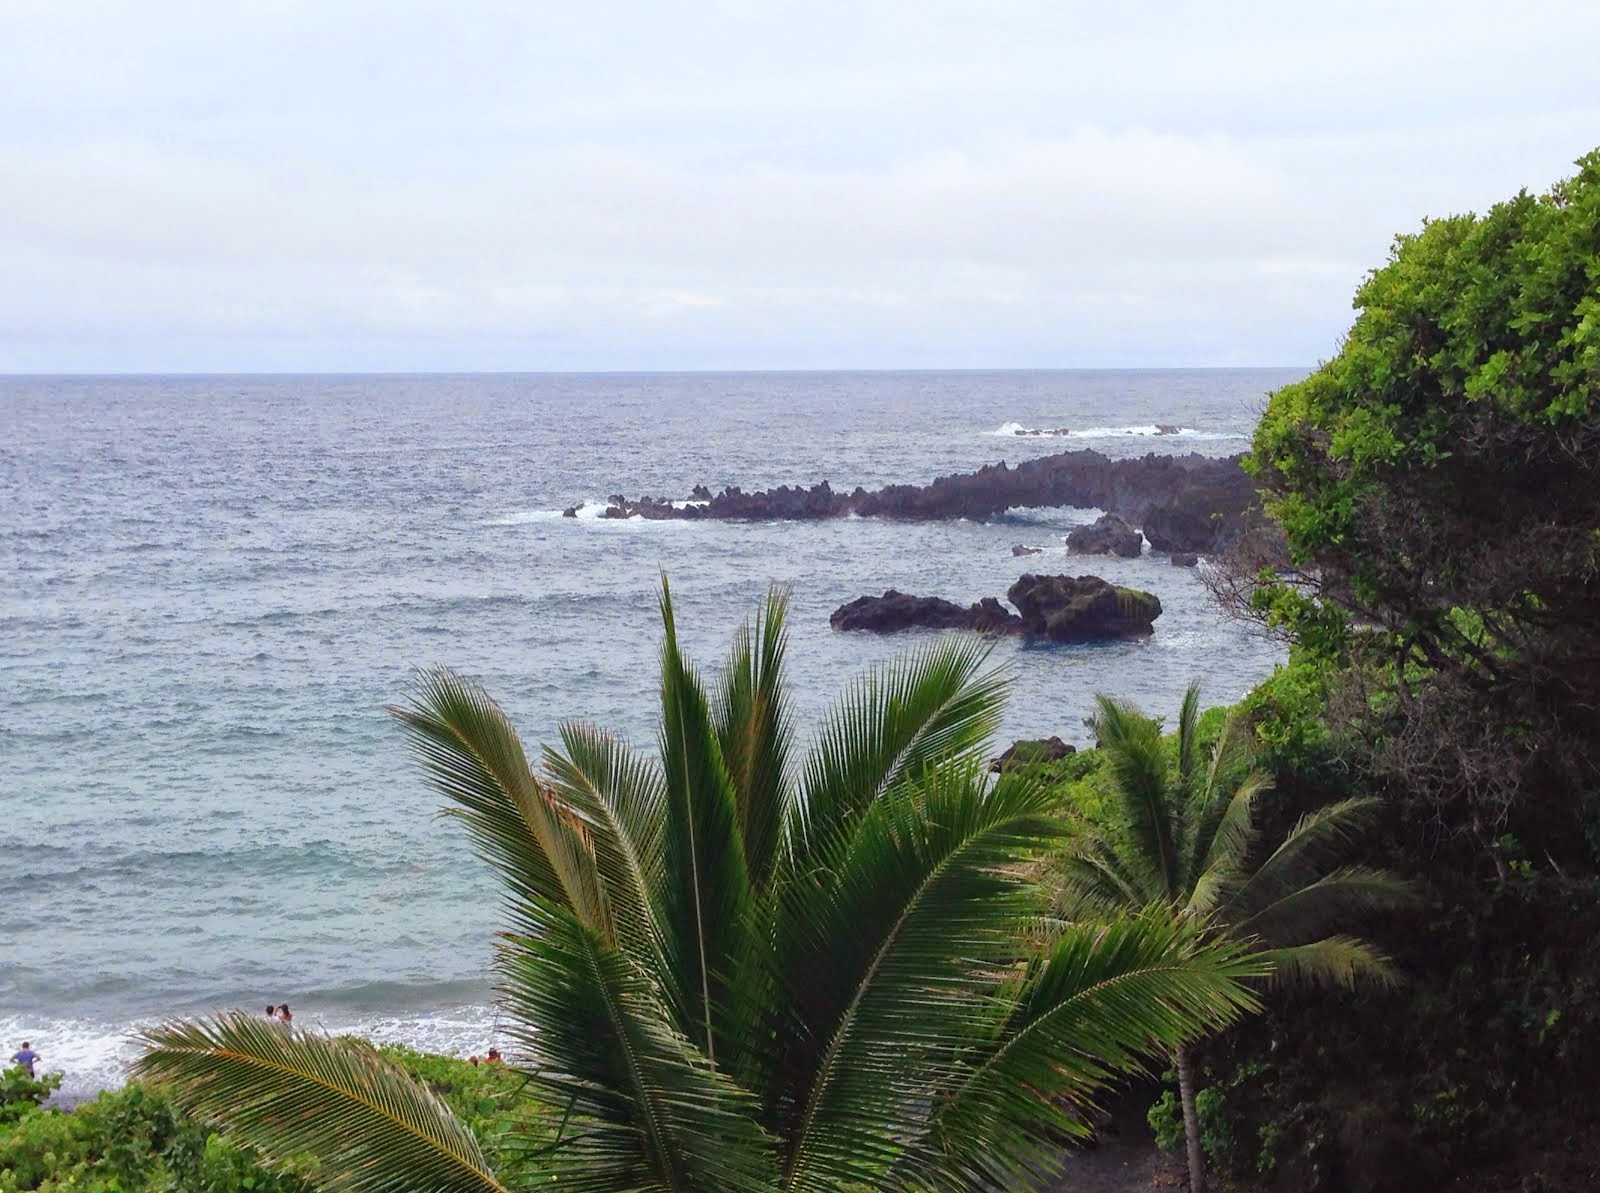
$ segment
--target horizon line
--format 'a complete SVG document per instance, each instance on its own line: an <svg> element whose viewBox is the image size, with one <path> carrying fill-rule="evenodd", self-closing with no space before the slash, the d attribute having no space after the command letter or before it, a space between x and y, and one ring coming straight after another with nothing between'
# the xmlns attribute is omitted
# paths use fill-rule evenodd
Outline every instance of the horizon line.
<svg viewBox="0 0 1600 1193"><path fill-rule="evenodd" d="M0 380L33 379L228 378L251 377L450 377L779 375L872 374L950 374L1116 372L1233 372L1311 370L1317 365L1295 364L1133 366L1121 365L1072 366L916 367L702 368L565 369L431 369L409 370L365 369L255 370L40 370L0 371Z"/></svg>

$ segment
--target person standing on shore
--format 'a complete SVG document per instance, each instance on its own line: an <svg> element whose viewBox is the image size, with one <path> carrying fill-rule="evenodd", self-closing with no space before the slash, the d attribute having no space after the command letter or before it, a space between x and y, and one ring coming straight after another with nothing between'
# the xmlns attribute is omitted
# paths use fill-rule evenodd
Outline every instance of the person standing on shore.
<svg viewBox="0 0 1600 1193"><path fill-rule="evenodd" d="M14 1064L24 1069L31 1079L35 1076L35 1064L40 1058L38 1054L32 1050L29 1042L24 1040L19 1051L13 1055L11 1059Z"/></svg>

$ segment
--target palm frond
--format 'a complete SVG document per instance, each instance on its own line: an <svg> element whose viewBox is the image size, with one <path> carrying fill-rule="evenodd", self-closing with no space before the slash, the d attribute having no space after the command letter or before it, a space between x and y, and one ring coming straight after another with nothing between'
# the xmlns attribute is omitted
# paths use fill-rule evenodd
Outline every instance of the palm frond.
<svg viewBox="0 0 1600 1193"><path fill-rule="evenodd" d="M660 750L666 797L664 863L658 915L681 1029L716 1063L717 1035L747 1021L748 1009L733 1004L738 991L732 972L752 951L753 898L738 820L736 798L699 676L678 647L669 586L663 576L660 601L664 632L661 656L661 702Z"/></svg>
<svg viewBox="0 0 1600 1193"><path fill-rule="evenodd" d="M1393 987L1402 980L1388 957L1368 942L1346 935L1335 935L1316 941L1291 947L1262 950L1255 955L1271 967L1269 984L1282 988L1326 987L1352 989L1365 982L1381 987Z"/></svg>
<svg viewBox="0 0 1600 1193"><path fill-rule="evenodd" d="M409 704L389 709L407 730L412 750L438 790L456 805L447 812L465 823L480 853L508 887L512 907L535 907L547 902L571 908L588 924L608 933L613 931L608 900L595 866L585 824L536 780L518 735L498 705L475 683L443 667L420 673Z"/></svg>
<svg viewBox="0 0 1600 1193"><path fill-rule="evenodd" d="M206 1021L177 1022L144 1031L139 1037L146 1050L134 1067L137 1076L161 1083L181 1106L204 1121L219 1125L277 1161L308 1154L319 1162L328 1185L353 1193L398 1193L419 1188L448 1193L504 1193L469 1131L420 1083L362 1041L297 1031L241 1013Z"/></svg>
<svg viewBox="0 0 1600 1193"><path fill-rule="evenodd" d="M753 885L763 887L780 844L784 821L793 799L789 775L793 732L783 670L787 639L785 627L787 592L774 586L753 628L747 623L741 627L715 695L714 719L723 758L733 785L744 849Z"/></svg>
<svg viewBox="0 0 1600 1193"><path fill-rule="evenodd" d="M1335 870L1310 883L1288 892L1265 906L1251 909L1251 914L1233 924L1232 930L1241 935L1255 935L1270 947L1286 946L1322 935L1332 927L1361 915L1404 907L1416 901L1414 887L1384 871L1369 867L1351 866Z"/></svg>
<svg viewBox="0 0 1600 1193"><path fill-rule="evenodd" d="M1214 800L1215 810L1207 809L1195 845L1205 847L1194 863L1195 878L1188 902L1189 911L1198 916L1208 916L1230 895L1247 881L1246 862L1257 837L1254 825L1254 805L1258 797L1273 786L1272 777L1263 771L1253 771L1240 782L1230 797Z"/></svg>
<svg viewBox="0 0 1600 1193"><path fill-rule="evenodd" d="M1143 1059L1223 1028L1259 1004L1247 983L1269 971L1246 945L1205 937L1203 924L1180 921L1162 907L1102 924L1076 924L1063 927L1043 965L1036 967L1018 996L1015 1013L971 1067L962 1083L936 1107L925 1156L918 1156L928 1175L944 1172L948 1179L929 1183L950 1188L1029 1188L1060 1152L1059 1135L1084 1135L1095 1098L1119 1074L1140 1069Z"/></svg>
<svg viewBox="0 0 1600 1193"><path fill-rule="evenodd" d="M544 766L549 791L583 821L598 871L614 909L619 933L637 947L658 948L662 945L653 905L660 884L663 866L666 795L664 781L656 765L612 735L590 725L566 723L560 727L562 750L544 747Z"/></svg>
<svg viewBox="0 0 1600 1193"><path fill-rule="evenodd" d="M1176 900L1181 892L1182 864L1177 853L1183 834L1176 821L1182 807L1169 782L1167 758L1158 722L1129 706L1102 695L1096 697L1098 708L1093 724L1121 803L1122 818L1131 843L1140 855L1141 865L1160 875L1164 900Z"/></svg>
<svg viewBox="0 0 1600 1193"><path fill-rule="evenodd" d="M1059 907L1067 918L1102 915L1116 915L1139 909L1165 896L1165 889L1154 871L1133 869L1138 859L1124 857L1112 842L1103 837L1095 836L1078 846L1068 857L1060 874Z"/></svg>
<svg viewBox="0 0 1600 1193"><path fill-rule="evenodd" d="M797 1023L796 1036L787 1043L795 1085L776 1100L778 1114L789 1110L785 1189L830 1191L849 1186L876 1187L916 1133L929 1101L954 1080L956 1057L993 1026L993 992L1023 951L1015 926L1041 908L1040 894L1022 879L1016 864L1058 831L1047 814L1054 800L1049 790L1027 778L1006 776L987 790L975 763L940 766L886 792L855 820L849 837L826 850L816 871L789 886L777 947Z"/></svg>
<svg viewBox="0 0 1600 1193"><path fill-rule="evenodd" d="M1296 824L1238 892L1234 899L1239 915L1245 915L1320 877L1331 863L1375 820L1381 809L1381 801L1372 797L1358 797L1328 803L1300 817Z"/></svg>
<svg viewBox="0 0 1600 1193"><path fill-rule="evenodd" d="M931 645L900 656L887 667L875 668L856 681L826 716L803 767L803 797L796 809L789 835L801 852L847 829L849 820L887 789L922 772L936 762L969 760L986 747L999 722L1007 682L999 671L982 672L992 648L977 637L947 634Z"/></svg>
<svg viewBox="0 0 1600 1193"><path fill-rule="evenodd" d="M1179 755L1179 776L1187 782L1193 772L1197 745L1196 739L1199 714L1200 684L1195 681L1186 689L1180 710L1178 735Z"/></svg>
<svg viewBox="0 0 1600 1193"><path fill-rule="evenodd" d="M569 1108L569 1130L538 1161L541 1182L584 1193L613 1193L617 1190L726 1190L730 1193L770 1193L775 1172L772 1147L759 1128L753 1099L717 1071L680 1030L650 971L564 910L556 908L539 937L509 936L498 949L502 1004L510 1014L510 1033L518 1042L534 1090L550 1104Z"/></svg>

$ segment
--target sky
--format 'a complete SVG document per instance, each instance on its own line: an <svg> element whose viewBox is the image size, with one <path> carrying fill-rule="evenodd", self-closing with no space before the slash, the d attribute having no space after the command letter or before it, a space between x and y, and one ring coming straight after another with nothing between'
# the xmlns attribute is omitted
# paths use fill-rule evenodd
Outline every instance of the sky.
<svg viewBox="0 0 1600 1193"><path fill-rule="evenodd" d="M181 372L1308 366L1336 352L1360 278L1427 217L1481 209L1524 188L1541 191L1600 143L1600 2L1320 3L837 2L265 0L0 0L0 372Z"/></svg>

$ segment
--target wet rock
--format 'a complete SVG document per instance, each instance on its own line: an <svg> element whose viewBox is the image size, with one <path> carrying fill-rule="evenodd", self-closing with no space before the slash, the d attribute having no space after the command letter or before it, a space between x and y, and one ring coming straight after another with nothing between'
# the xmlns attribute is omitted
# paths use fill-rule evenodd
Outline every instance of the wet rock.
<svg viewBox="0 0 1600 1193"><path fill-rule="evenodd" d="M1020 544L1012 546L1011 553L1014 557L1020 557L1029 556L1042 553L1043 549Z"/></svg>
<svg viewBox="0 0 1600 1193"><path fill-rule="evenodd" d="M1191 552L1175 552L1170 557L1170 565L1176 567L1196 567L1199 561L1198 555Z"/></svg>
<svg viewBox="0 0 1600 1193"><path fill-rule="evenodd" d="M1016 767L1053 762L1076 753L1076 747L1062 741L1057 735L1046 739L1020 739L991 762L991 772L997 773Z"/></svg>
<svg viewBox="0 0 1600 1193"><path fill-rule="evenodd" d="M991 596L967 608L939 597L921 597L889 589L880 596L863 596L835 610L830 617L830 625L838 631L894 632L912 628L961 629L995 633L1020 633L1022 621Z"/></svg>
<svg viewBox="0 0 1600 1193"><path fill-rule="evenodd" d="M1077 527L1065 537L1070 554L1114 554L1127 558L1137 558L1142 550L1143 538L1140 532L1117 514L1107 513L1089 526Z"/></svg>
<svg viewBox="0 0 1600 1193"><path fill-rule="evenodd" d="M1180 425L1166 424L1156 424L1156 434L1162 436L1176 435L1180 433L1182 429Z"/></svg>
<svg viewBox="0 0 1600 1193"><path fill-rule="evenodd" d="M1024 633L1052 641L1070 643L1145 637L1153 632L1153 622L1162 612L1160 601L1153 594L1115 586L1097 576L1044 576L1025 574L1008 589L1007 598L1021 613Z"/></svg>
<svg viewBox="0 0 1600 1193"><path fill-rule="evenodd" d="M578 515L578 511L582 508L585 503L578 503L577 505L568 507L562 511L563 518L576 518Z"/></svg>

